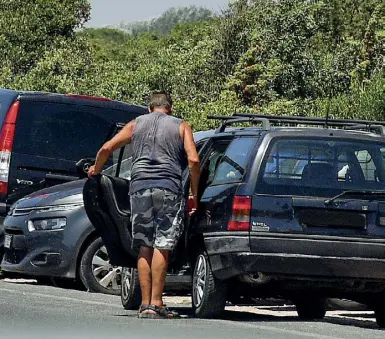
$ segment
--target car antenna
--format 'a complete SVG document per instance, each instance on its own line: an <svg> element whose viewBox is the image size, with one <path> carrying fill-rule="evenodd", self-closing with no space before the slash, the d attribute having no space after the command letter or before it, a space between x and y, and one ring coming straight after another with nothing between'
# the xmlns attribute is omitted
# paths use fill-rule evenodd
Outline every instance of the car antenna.
<svg viewBox="0 0 385 339"><path fill-rule="evenodd" d="M331 87L329 93L328 98L328 102L326 110L325 129L326 128L328 128L328 125L330 113L330 108L332 96L332 91Z"/></svg>
<svg viewBox="0 0 385 339"><path fill-rule="evenodd" d="M328 102L326 110L325 128L327 128L329 127L328 122L329 124L330 113L330 109L333 91L333 83L331 77L330 77L329 81L329 85L330 87L328 93ZM331 63L329 68L330 72L333 65L335 57L335 56L334 52L332 58Z"/></svg>

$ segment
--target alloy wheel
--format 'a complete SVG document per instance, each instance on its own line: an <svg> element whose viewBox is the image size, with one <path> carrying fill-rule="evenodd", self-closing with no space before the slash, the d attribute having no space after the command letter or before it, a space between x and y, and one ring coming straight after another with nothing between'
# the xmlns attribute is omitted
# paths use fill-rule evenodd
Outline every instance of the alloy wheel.
<svg viewBox="0 0 385 339"><path fill-rule="evenodd" d="M112 266L109 261L107 250L105 246L102 246L94 255L92 261L92 271L95 278L98 283L103 287L107 289L118 290L120 289L121 279L121 274L122 268L120 267Z"/></svg>
<svg viewBox="0 0 385 339"><path fill-rule="evenodd" d="M121 296L126 300L130 297L131 283L132 278L133 270L132 268L123 268L122 271L122 279L121 277L122 289Z"/></svg>
<svg viewBox="0 0 385 339"><path fill-rule="evenodd" d="M204 256L203 255L199 255L195 268L193 282L193 302L195 307L199 307L201 305L204 294L206 284L207 268L207 262Z"/></svg>

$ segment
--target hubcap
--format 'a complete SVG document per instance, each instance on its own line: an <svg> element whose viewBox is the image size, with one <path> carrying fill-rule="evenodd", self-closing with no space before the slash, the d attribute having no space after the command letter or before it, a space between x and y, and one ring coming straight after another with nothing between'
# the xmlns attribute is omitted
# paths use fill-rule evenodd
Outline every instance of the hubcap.
<svg viewBox="0 0 385 339"><path fill-rule="evenodd" d="M132 277L133 269L129 268L123 268L122 271L122 293L121 295L124 300L128 300L131 288L131 281Z"/></svg>
<svg viewBox="0 0 385 339"><path fill-rule="evenodd" d="M115 290L119 290L121 282L121 267L112 266L109 262L109 259L106 248L107 247L103 246L95 253L92 262L92 268L93 274L97 282L103 287L107 289Z"/></svg>
<svg viewBox="0 0 385 339"><path fill-rule="evenodd" d="M207 265L205 257L202 255L200 255L197 260L197 262L194 273L193 286L193 302L196 307L198 307L201 305L204 294L205 284L206 286Z"/></svg>

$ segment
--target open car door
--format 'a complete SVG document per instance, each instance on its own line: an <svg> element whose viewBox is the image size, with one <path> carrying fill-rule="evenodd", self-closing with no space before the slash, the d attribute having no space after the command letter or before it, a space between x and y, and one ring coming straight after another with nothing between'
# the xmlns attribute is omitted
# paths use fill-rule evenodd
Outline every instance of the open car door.
<svg viewBox="0 0 385 339"><path fill-rule="evenodd" d="M127 145L119 150L119 154L114 155L114 162L113 171L106 174L105 172L101 175L87 181L84 186L83 193L83 197L85 210L89 219L100 235L107 249L111 264L115 266L120 266L128 268L136 268L137 264L138 249L132 249L132 229L129 190L131 167L131 158L132 154L130 145ZM174 251L170 253L169 262L169 271L178 270L185 265L188 258L187 253L188 214L186 210L186 223L184 232ZM187 199L189 188L189 181L188 170L186 170L183 181L186 197ZM207 147L201 147L207 144L206 140L202 140L196 144L199 151Z"/></svg>
<svg viewBox="0 0 385 339"><path fill-rule="evenodd" d="M106 247L111 264L115 266L119 266L136 268L137 262L138 252L131 249L132 237L130 199L129 192L131 168L131 161L132 153L130 144L114 152L112 156L112 165L100 175L86 181L83 190L83 195L84 207L88 217L102 239ZM120 131L124 124L117 124L115 130L111 133L111 137Z"/></svg>
<svg viewBox="0 0 385 339"><path fill-rule="evenodd" d="M138 253L131 249L132 237L129 191L129 181L125 179L102 174L92 179L88 179L84 186L83 192L84 206L88 217L102 239L107 249L111 265L115 266L132 267L136 267Z"/></svg>

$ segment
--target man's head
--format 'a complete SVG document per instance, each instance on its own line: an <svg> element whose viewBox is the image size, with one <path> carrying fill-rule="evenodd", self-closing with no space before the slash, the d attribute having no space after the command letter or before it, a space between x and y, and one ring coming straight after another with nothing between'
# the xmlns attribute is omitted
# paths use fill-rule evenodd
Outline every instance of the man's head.
<svg viewBox="0 0 385 339"><path fill-rule="evenodd" d="M171 115L173 111L173 102L171 97L170 94L163 92L156 92L151 95L151 99L149 109L150 112L160 112L165 113Z"/></svg>

